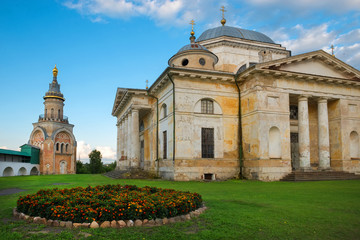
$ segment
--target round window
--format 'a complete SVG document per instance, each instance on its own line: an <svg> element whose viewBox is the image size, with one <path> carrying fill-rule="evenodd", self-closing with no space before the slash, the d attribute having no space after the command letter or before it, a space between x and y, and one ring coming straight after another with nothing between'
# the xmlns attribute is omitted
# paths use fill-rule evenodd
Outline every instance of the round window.
<svg viewBox="0 0 360 240"><path fill-rule="evenodd" d="M204 58L200 58L199 61L199 62L203 67L205 64L206 63Z"/></svg>
<svg viewBox="0 0 360 240"><path fill-rule="evenodd" d="M182 66L184 66L188 65L189 61L188 59L183 59L182 62Z"/></svg>

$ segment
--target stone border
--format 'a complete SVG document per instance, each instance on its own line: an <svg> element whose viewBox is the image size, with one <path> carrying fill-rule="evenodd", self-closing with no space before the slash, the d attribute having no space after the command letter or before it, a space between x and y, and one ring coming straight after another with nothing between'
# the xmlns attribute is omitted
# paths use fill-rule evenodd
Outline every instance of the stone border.
<svg viewBox="0 0 360 240"><path fill-rule="evenodd" d="M33 217L17 212L17 208L13 208L13 216L18 219L25 220L30 223L32 222L35 223L53 227L76 228L120 228L138 226L149 226L147 227L159 226L189 220L192 218L196 218L206 210L207 210L207 207L203 205L204 206L187 214L170 218L167 218L151 220L146 219L142 220L138 219L134 221L130 220L109 221L99 222L94 221L91 223L74 223L70 221L63 221L47 219L39 217Z"/></svg>

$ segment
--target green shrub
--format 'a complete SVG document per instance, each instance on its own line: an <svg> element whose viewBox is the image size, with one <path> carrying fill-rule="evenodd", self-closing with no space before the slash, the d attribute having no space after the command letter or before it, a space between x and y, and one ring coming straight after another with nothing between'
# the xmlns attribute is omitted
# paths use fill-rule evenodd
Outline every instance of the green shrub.
<svg viewBox="0 0 360 240"><path fill-rule="evenodd" d="M144 219L167 218L185 214L198 208L202 205L202 199L199 194L151 187L146 186L142 188L132 185L104 185L93 187L79 187L68 189L56 189L40 190L35 194L28 195L19 197L17 204L18 211L31 216L39 216L47 219L77 222L108 221L117 220Z"/></svg>

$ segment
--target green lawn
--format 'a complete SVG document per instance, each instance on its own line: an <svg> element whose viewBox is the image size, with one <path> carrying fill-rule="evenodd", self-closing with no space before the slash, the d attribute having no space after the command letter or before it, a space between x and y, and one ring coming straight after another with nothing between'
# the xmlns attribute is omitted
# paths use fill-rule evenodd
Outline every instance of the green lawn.
<svg viewBox="0 0 360 240"><path fill-rule="evenodd" d="M298 182L275 182L241 181L237 180L222 182L176 182L157 180L113 180L100 175L72 175L62 176L42 176L6 177L0 178L0 190L10 188L22 188L28 191L0 197L0 239L79 239L84 238L86 233L91 234L85 239L220 239L360 239L360 181L356 180L348 181ZM64 188L79 186L110 184L134 184L138 186L152 186L197 192L202 195L208 210L198 218L190 221L158 227L143 227L119 229L81 229L65 230L61 228L47 228L40 225L30 224L12 219L12 208L16 206L18 196L35 192L42 188L51 188L55 187ZM53 183L71 183L68 185L54 186Z"/></svg>

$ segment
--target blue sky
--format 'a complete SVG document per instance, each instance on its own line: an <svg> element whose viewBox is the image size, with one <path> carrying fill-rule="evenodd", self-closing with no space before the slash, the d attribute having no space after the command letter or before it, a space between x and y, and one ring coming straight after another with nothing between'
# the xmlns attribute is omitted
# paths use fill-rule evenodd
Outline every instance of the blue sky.
<svg viewBox="0 0 360 240"><path fill-rule="evenodd" d="M220 25L221 15L220 8L223 4L227 10L225 14L228 26L234 26L257 31L267 34L276 42L291 50L293 55L320 49L330 52L330 45L334 44L336 57L360 70L360 0L324 0L320 1L306 0L291 1L287 0L139 0L132 1L126 0L0 0L0 148L16 149L28 141L34 123L43 112L43 97L52 79L52 69L56 63L59 71L58 81L61 85L61 90L66 99L64 113L75 126L74 133L78 143L78 154L85 161L90 150L96 148L102 152L105 161L115 160L116 144L116 120L111 113L117 87L144 88L146 79L152 84L167 66L168 59L184 45L189 43L190 23L191 18L195 20L195 35L199 36L204 30Z"/></svg>

